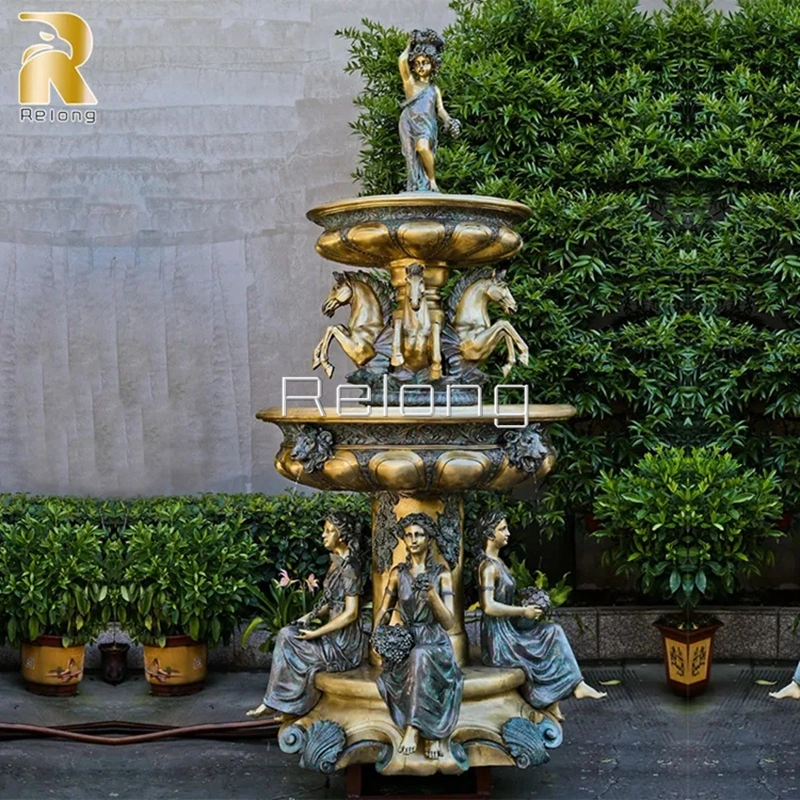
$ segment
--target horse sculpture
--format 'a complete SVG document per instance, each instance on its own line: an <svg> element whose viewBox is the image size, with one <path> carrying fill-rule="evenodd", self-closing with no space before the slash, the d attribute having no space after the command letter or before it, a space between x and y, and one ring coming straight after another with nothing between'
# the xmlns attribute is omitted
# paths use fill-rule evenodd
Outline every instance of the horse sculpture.
<svg viewBox="0 0 800 800"><path fill-rule="evenodd" d="M442 324L440 319L430 313L426 296L424 280L424 267L416 262L406 267L406 283L400 306L394 313L394 324L392 345L391 366L396 367L404 366L414 373L430 367L429 377L434 380L442 378L442 361L440 337Z"/></svg>
<svg viewBox="0 0 800 800"><path fill-rule="evenodd" d="M328 326L313 353L312 368L322 367L328 377L332 377L334 370L328 359L330 343L334 339L338 341L345 353L359 368L375 357L374 343L392 309L392 299L390 291L379 279L360 271L353 273L334 272L335 283L322 306L323 313L331 318L338 307L349 304L351 308L350 316L346 325L341 324Z"/></svg>
<svg viewBox="0 0 800 800"><path fill-rule="evenodd" d="M507 350L507 360L502 369L503 376L507 375L518 360L523 364L528 365L529 349L512 325L506 320L500 320L492 324L488 312L489 301L497 302L505 313L511 314L516 311L517 305L505 281L506 270L484 269L476 275L466 275L456 283L448 300L448 314L452 329L458 338L458 351L464 361L477 365L483 362L504 340Z"/></svg>

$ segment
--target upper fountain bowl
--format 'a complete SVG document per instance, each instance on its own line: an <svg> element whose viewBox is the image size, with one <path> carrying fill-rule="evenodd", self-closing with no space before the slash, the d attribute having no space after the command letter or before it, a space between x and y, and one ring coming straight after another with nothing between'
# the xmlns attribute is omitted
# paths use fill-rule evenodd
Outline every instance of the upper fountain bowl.
<svg viewBox="0 0 800 800"><path fill-rule="evenodd" d="M512 228L532 215L531 210L520 203L493 197L417 192L404 194L368 196L337 201L309 210L307 218L326 229L317 240L316 251L326 259L354 266L384 268L415 261L427 266L462 267L485 265L512 257L522 248L522 239Z"/></svg>

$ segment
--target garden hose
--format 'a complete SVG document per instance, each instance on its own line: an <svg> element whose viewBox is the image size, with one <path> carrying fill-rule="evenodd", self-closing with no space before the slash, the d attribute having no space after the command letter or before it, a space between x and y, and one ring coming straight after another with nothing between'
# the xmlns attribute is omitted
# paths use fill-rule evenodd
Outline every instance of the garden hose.
<svg viewBox="0 0 800 800"><path fill-rule="evenodd" d="M171 738L235 739L250 738L276 739L280 723L269 721L239 722L207 724L177 727L115 721L100 721L98 722L53 727L24 724L0 723L0 740L7 740L31 738L58 738L82 743L115 746L140 744ZM130 731L139 731L122 735Z"/></svg>

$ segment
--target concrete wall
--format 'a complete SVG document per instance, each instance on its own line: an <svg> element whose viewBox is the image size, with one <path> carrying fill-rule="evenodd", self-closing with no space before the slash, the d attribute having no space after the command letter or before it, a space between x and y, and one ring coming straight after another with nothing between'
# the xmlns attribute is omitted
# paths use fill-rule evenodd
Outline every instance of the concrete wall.
<svg viewBox="0 0 800 800"><path fill-rule="evenodd" d="M348 128L361 78L343 73L348 47L333 31L358 24L363 16L405 27L443 27L453 18L445 0L104 0L3 2L0 17L0 348L0 491L119 495L213 491L277 491L288 484L271 467L279 441L277 431L253 418L258 408L279 404L282 375L309 375L310 354L325 325L318 308L331 283L331 267L314 253L315 227L303 217L309 207L358 192L348 176L355 167L358 143ZM69 10L86 18L94 32L94 51L83 72L98 99L96 124L20 122L16 79L23 50L37 41L42 24L17 21L17 13L30 7L40 11ZM334 359L341 377L348 363L336 349Z"/></svg>
<svg viewBox="0 0 800 800"><path fill-rule="evenodd" d="M303 216L311 206L358 193L349 175L356 166L358 142L348 128L361 78L344 74L348 45L333 32L368 17L390 24L442 28L453 18L445 0L357 0L120 0L20 3L3 2L0 17L0 366L0 491L122 495L215 491L277 491L287 485L271 464L279 442L278 431L253 419L257 409L280 403L281 375L310 375L310 356L326 321L318 310L332 282L331 267L313 252L317 228ZM69 10L84 17L93 29L95 50L82 72L98 99L96 124L20 122L16 79L22 53L46 26L16 19L28 6L38 11Z"/></svg>

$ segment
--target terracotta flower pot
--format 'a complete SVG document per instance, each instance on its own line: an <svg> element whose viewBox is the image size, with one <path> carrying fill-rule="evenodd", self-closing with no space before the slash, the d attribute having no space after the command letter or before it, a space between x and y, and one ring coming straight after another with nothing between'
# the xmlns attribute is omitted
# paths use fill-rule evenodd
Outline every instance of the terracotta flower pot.
<svg viewBox="0 0 800 800"><path fill-rule="evenodd" d="M35 694L54 696L68 696L76 693L78 684L83 677L85 650L85 644L62 647L62 636L42 635L32 642L22 642L21 647L22 674L27 690Z"/></svg>
<svg viewBox="0 0 800 800"><path fill-rule="evenodd" d="M145 675L152 694L174 696L191 694L202 690L207 672L207 644L197 642L185 635L168 636L164 647L149 645L143 646Z"/></svg>
<svg viewBox="0 0 800 800"><path fill-rule="evenodd" d="M127 676L127 654L130 648L129 644L125 643L109 642L105 642L98 646L101 657L101 675L103 680L109 684L116 685L124 681Z"/></svg>
<svg viewBox="0 0 800 800"><path fill-rule="evenodd" d="M718 621L703 627L692 630L686 630L672 627L657 620L654 624L661 631L667 682L674 693L686 698L698 695L705 691L709 683L712 660L714 634L724 624Z"/></svg>

